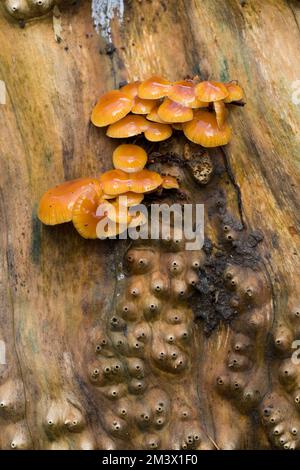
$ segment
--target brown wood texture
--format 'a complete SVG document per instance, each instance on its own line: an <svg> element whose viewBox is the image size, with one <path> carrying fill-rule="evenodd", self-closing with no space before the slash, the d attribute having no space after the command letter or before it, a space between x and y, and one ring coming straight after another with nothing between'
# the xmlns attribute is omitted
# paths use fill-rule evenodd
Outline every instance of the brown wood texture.
<svg viewBox="0 0 300 470"><path fill-rule="evenodd" d="M6 364L0 365L0 448L68 449L165 448L237 449L242 448L300 448L299 367L291 361L293 341L300 337L299 232L299 137L300 105L293 102L294 83L300 79L299 45L300 4L296 1L272 0L181 0L112 2L115 7L106 18L95 12L100 3L94 0L94 16L102 21L97 32L93 26L91 1L83 1L74 6L61 6L54 23L61 26L59 42L54 35L52 14L20 24L2 9L0 16L0 78L6 85L6 104L0 104L1 226L0 340L6 344ZM221 322L208 337L204 333L205 321L194 322L189 303L184 299L179 303L183 330L172 324L167 307L182 288L165 268L173 259L183 266L188 284L194 260L182 250L154 246L133 247L133 259L143 259L156 266L156 276L171 286L172 299L161 297L162 310L155 322L148 318L130 320L126 339L122 329L111 330L111 320L127 303L131 285L140 286L146 302L152 303L153 271L134 272L117 283L125 246L119 241L94 241L81 239L70 226L44 227L37 221L36 212L39 197L50 187L66 179L96 175L111 167L111 152L117 144L90 124L91 109L101 93L117 87L124 80L142 79L154 73L163 74L171 80L197 75L202 79L209 77L224 81L238 79L245 91L246 107L233 109L229 115L234 137L224 151L209 152L213 165L220 170L206 186L197 186L182 169L167 165L167 170L180 174L185 191L196 201L205 202L208 212L207 234L226 254L225 286L237 302L238 316L228 324ZM237 255L228 241L228 229L231 236L246 246L253 230L260 230L265 237L256 250L262 258L256 263L243 252L241 262L229 263ZM186 327L190 341L174 349L184 367L173 370L165 335L183 335ZM182 156L185 142L176 136L161 152L174 148ZM117 373L112 380L101 375L106 368ZM221 215L214 209L217 202L227 206ZM167 358L162 367L157 356L161 351ZM253 296L250 309L244 295ZM145 353L133 352L136 343ZM192 146L192 158L196 158L197 150Z"/></svg>

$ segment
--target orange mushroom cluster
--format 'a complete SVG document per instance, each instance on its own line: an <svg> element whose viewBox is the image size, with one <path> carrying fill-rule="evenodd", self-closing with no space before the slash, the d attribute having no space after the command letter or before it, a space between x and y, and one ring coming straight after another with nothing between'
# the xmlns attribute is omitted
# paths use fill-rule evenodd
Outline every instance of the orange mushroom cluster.
<svg viewBox="0 0 300 470"><path fill-rule="evenodd" d="M153 76L143 82L137 81L128 84L117 90L110 91L101 97L92 112L91 121L97 127L107 127L106 135L113 138L127 138L142 134L151 142L159 142L167 139L172 135L173 129L182 131L189 140L204 147L213 147L225 145L229 142L231 135L231 130L226 121L228 103L240 102L243 97L243 90L236 82L222 83L213 81L181 80L173 83L159 76Z"/></svg>
<svg viewBox="0 0 300 470"><path fill-rule="evenodd" d="M54 225L72 221L74 226L82 237L91 239L112 237L124 232L129 228L134 228L142 225L146 222L144 213L137 210L135 215L130 209L139 205L144 200L144 195L160 188L171 189L179 187L176 179L171 176L162 177L159 173L144 168L147 162L147 155L144 149L136 145L125 144L117 147L113 154L113 164L115 168L104 173L97 178L83 178L63 183L47 191L41 199L38 211L38 217L45 225Z"/></svg>

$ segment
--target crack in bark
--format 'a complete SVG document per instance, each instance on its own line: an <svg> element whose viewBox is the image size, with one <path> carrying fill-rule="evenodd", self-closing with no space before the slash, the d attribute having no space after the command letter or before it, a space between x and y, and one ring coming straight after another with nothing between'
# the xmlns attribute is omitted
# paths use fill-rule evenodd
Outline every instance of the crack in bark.
<svg viewBox="0 0 300 470"><path fill-rule="evenodd" d="M244 212L243 207L241 191L239 186L236 180L231 167L229 159L223 147L220 147L222 154L225 168L231 182L236 192L237 198L238 209L243 229L247 229L247 225L246 225L243 213Z"/></svg>

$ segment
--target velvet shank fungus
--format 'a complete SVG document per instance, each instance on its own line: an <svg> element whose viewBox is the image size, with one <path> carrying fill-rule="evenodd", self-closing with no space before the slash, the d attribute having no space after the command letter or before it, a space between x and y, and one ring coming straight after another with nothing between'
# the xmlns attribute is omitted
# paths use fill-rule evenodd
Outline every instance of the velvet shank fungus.
<svg viewBox="0 0 300 470"><path fill-rule="evenodd" d="M156 142L163 141L169 138L172 134L172 128L170 125L162 123L149 122L147 129L144 133L145 138L150 141L152 142Z"/></svg>
<svg viewBox="0 0 300 470"><path fill-rule="evenodd" d="M162 181L162 177L158 173L150 171L146 169L140 171L135 173L130 174L123 172L125 171L115 169L108 171L100 176L100 181L102 185L104 193L117 196L118 195L123 194L129 191L136 193L144 193L152 191L156 189L161 185Z"/></svg>
<svg viewBox="0 0 300 470"><path fill-rule="evenodd" d="M179 187L179 186L178 182L176 178L170 175L168 175L163 177L162 186L162 188L167 189L178 189Z"/></svg>
<svg viewBox="0 0 300 470"><path fill-rule="evenodd" d="M212 81L203 81L196 85L195 89L197 98L203 102L212 102L222 100L227 97L229 93L226 87L223 83Z"/></svg>
<svg viewBox="0 0 300 470"><path fill-rule="evenodd" d="M123 194L119 197L119 203L120 205L124 205L127 207L133 207L140 204L143 200L144 198L144 194L140 194L132 192L128 192Z"/></svg>
<svg viewBox="0 0 300 470"><path fill-rule="evenodd" d="M146 114L150 113L152 109L156 104L156 100L147 99L143 99L138 97L138 90L139 86L141 83L140 81L136 81L134 82L133 82L123 86L120 90L127 95L132 99L133 99L133 105L131 111L132 113L137 114Z"/></svg>
<svg viewBox="0 0 300 470"><path fill-rule="evenodd" d="M171 89L171 82L161 77L157 76L153 76L148 79L144 81L139 85L138 90L138 96L143 99L159 99L164 97L168 95L168 94Z"/></svg>
<svg viewBox="0 0 300 470"><path fill-rule="evenodd" d="M224 100L225 103L238 102L242 100L243 96L243 91L241 87L235 82L230 82L224 85L226 86L228 93L228 95Z"/></svg>
<svg viewBox="0 0 300 470"><path fill-rule="evenodd" d="M138 95L138 88L141 83L140 81L135 81L130 83L129 83L121 87L120 90L131 98L133 99L137 97Z"/></svg>
<svg viewBox="0 0 300 470"><path fill-rule="evenodd" d="M107 93L101 97L92 114L92 122L98 126L108 125L106 133L111 138L128 138L143 134L146 139L152 142L160 142L171 137L173 129L180 131L186 129L185 134L191 136L191 130L199 120L195 118L197 110L207 108L207 112L214 109L217 126L221 132L208 136L208 128L206 132L206 138L196 138L197 143L206 142L206 146L217 146L219 142L227 142L230 131L226 123L228 111L226 104L240 104L243 97L243 91L236 81L225 83L210 80L199 82L198 78L170 82L164 78L155 75L143 81L136 81L127 84L117 90ZM189 126L185 126L189 122L194 122ZM210 120L214 119L210 115Z"/></svg>
<svg viewBox="0 0 300 470"><path fill-rule="evenodd" d="M190 80L184 80L182 81L174 82L169 93L168 92L168 97L173 101L187 107L192 108L196 108L207 107L207 103L199 100L196 95L195 86L194 81Z"/></svg>
<svg viewBox="0 0 300 470"><path fill-rule="evenodd" d="M129 113L134 103L132 98L119 90L114 90L104 94L99 100L92 112L91 120L94 125L98 127L103 127L109 125L118 121Z"/></svg>
<svg viewBox="0 0 300 470"><path fill-rule="evenodd" d="M161 104L159 101L159 104L155 106L147 116L146 115L147 120L158 123L170 124L170 123L161 119L158 114L158 110Z"/></svg>
<svg viewBox="0 0 300 470"><path fill-rule="evenodd" d="M227 115L227 109L224 103L224 101L216 101L213 103L216 116L217 123L219 127L220 128L221 128L225 122Z"/></svg>
<svg viewBox="0 0 300 470"><path fill-rule="evenodd" d="M107 130L106 135L113 138L126 138L138 135L142 133L147 130L148 126L148 122L143 116L137 115L132 115L130 114L125 117L117 122L113 124L109 125Z"/></svg>
<svg viewBox="0 0 300 470"><path fill-rule="evenodd" d="M90 239L97 239L96 228L98 223L101 219L101 217L97 216L96 213L98 207L101 202L101 198L98 193L93 187L89 187L86 191L81 194L76 201L73 207L72 216L72 221L74 226L78 232L83 238Z"/></svg>
<svg viewBox="0 0 300 470"><path fill-rule="evenodd" d="M183 131L186 137L193 142L200 145L204 147L214 147L226 145L229 141L231 136L231 130L225 122L222 127L219 128L216 117L214 113L208 111L198 110L195 114L194 120L183 124Z"/></svg>
<svg viewBox="0 0 300 470"><path fill-rule="evenodd" d="M99 196L100 196L102 192L99 180L92 178L82 178L63 183L48 190L41 198L38 210L38 217L45 225L54 225L72 221L72 212L75 202L84 191L92 187Z"/></svg>
<svg viewBox="0 0 300 470"><path fill-rule="evenodd" d="M231 138L231 130L226 121L228 115L226 104L239 104L243 97L243 91L236 81L225 83L210 81L199 82L196 78L172 82L158 76L153 76L146 80L129 83L118 90L112 90L101 97L92 112L91 121L97 127L107 127L106 136L124 139L144 134L145 139L151 142L161 142L171 137L173 130L182 131L188 140L204 147L216 147L226 145ZM112 157L114 169L107 171L97 178L83 178L66 182L47 191L41 199L38 211L38 217L44 224L54 225L72 221L75 228L82 237L92 239L114 237L128 229L138 227L146 223L147 218L139 206L147 193L162 189L167 190L180 188L177 179L171 175L163 176L156 172L144 168L147 163L147 152L141 147L134 144L122 144L115 149Z"/></svg>
<svg viewBox="0 0 300 470"><path fill-rule="evenodd" d="M192 109L178 103L169 99L170 98L165 98L165 99L158 109L157 113L160 119L165 122L176 123L186 122L193 119L193 111Z"/></svg>
<svg viewBox="0 0 300 470"><path fill-rule="evenodd" d="M145 166L147 162L147 154L143 148L139 146L131 144L124 144L117 147L113 153L113 164L116 169L120 169L127 173L133 173L142 170Z"/></svg>

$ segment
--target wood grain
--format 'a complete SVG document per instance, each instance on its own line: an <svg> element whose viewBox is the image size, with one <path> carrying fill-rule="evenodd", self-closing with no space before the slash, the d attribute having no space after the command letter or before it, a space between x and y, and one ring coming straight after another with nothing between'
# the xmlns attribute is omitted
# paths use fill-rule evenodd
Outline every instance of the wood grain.
<svg viewBox="0 0 300 470"><path fill-rule="evenodd" d="M230 326L220 324L208 339L203 332L203 323L197 322L194 333L196 337L191 355L199 370L190 379L188 397L194 403L196 386L201 414L197 419L214 448L264 448L300 445L282 416L287 416L297 429L299 416L296 406L298 369L288 362L292 353L291 342L300 335L296 313L300 305L299 266L299 128L300 106L292 102L293 83L300 78L300 65L298 60L300 8L297 1L269 0L229 1L225 4L217 0L126 1L123 17L116 9L110 24L111 35L97 33L93 25L90 1L61 9L61 42L56 42L51 15L29 22L24 29L6 15L0 15L0 79L6 83L6 105L0 105L1 167L1 316L0 338L7 344L7 365L1 365L0 399L16 389L17 411L2 413L0 425L4 430L0 447L41 448L111 448L125 445L107 432L104 397L88 382L90 357L86 349L101 328L107 329L107 317L116 308L113 296L118 262L122 259L122 247L115 242L88 241L81 239L70 226L49 228L41 226L36 217L37 204L44 191L64 179L96 175L110 167L112 149L117 145L89 123L90 112L100 93L119 86L123 80L142 79L153 73L160 73L173 80L189 75L223 80L238 79L245 91L247 106L233 108L229 118L234 131L232 141L224 150L225 154L210 155L224 170L223 177L213 180L211 188L196 190L197 197L205 199L220 187L226 192L227 209L238 221L242 216L248 231L259 229L265 237L259 248L261 259L258 275L240 273L244 288L262 278L267 293L256 310L265 312L260 334L255 332L253 366L245 375L248 387L255 391L257 382L261 400L252 408L243 407L231 394L220 395L215 385L218 372L227 374L226 355L236 334L254 337L242 320L238 319ZM170 393L177 389L182 394L182 385L169 385L165 375L152 371L152 384L159 383ZM273 434L275 425L270 422L274 408L284 428L278 436ZM140 448L146 446L142 432L127 445ZM212 219L207 229L214 238L219 236L219 224ZM166 430L162 446L180 446ZM287 386L280 375L287 365L293 368L286 373L292 377Z"/></svg>

